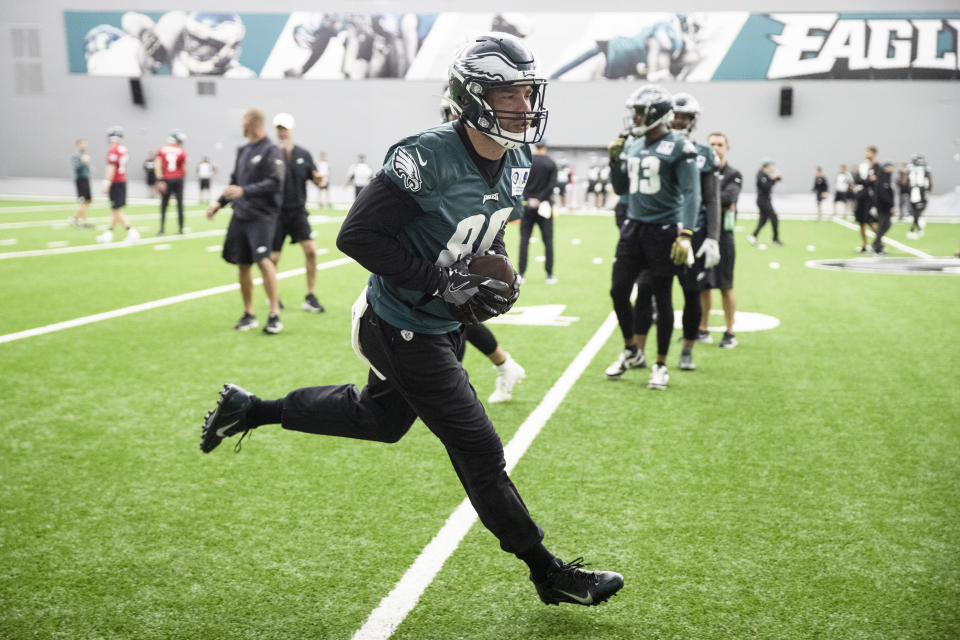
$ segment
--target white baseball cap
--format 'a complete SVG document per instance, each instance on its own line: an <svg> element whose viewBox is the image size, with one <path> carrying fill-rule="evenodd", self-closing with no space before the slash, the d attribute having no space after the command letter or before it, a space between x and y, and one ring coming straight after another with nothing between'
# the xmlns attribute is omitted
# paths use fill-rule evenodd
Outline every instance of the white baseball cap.
<svg viewBox="0 0 960 640"><path fill-rule="evenodd" d="M273 120L273 125L276 127L282 127L289 130L295 129L295 121L292 115L288 113L278 113Z"/></svg>

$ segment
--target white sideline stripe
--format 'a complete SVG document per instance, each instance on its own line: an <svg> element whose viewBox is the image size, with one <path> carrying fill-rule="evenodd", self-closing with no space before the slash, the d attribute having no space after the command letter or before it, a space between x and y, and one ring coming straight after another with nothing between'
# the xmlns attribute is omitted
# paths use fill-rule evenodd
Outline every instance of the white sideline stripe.
<svg viewBox="0 0 960 640"><path fill-rule="evenodd" d="M380 603L363 625L353 636L352 640L385 640L390 637L411 610L477 519L476 513L468 499L464 499L447 520L443 527L423 550L393 589ZM509 474L586 368L612 334L617 325L616 315L611 313L545 396L541 402L528 416L505 448L506 469Z"/></svg>
<svg viewBox="0 0 960 640"><path fill-rule="evenodd" d="M45 227L70 226L69 218L63 218L55 220L44 220L12 222L6 222L0 223L0 229L16 229ZM153 220L157 218L157 213L130 213L126 216L132 221L147 220ZM111 219L110 215L96 217L88 216L87 221L89 224L109 223ZM185 209L185 217L205 216L205 209Z"/></svg>
<svg viewBox="0 0 960 640"><path fill-rule="evenodd" d="M175 304L239 289L239 283L229 284L161 299L149 302L40 327L0 336L0 344L51 333L72 328ZM352 262L352 258L342 258L317 265L317 270L328 269ZM299 268L278 274L278 279L284 279L306 273L304 266ZM258 285L262 284L262 278L256 278L253 284Z"/></svg>
<svg viewBox="0 0 960 640"><path fill-rule="evenodd" d="M898 241L885 236L883 242L911 254L921 258L929 259L934 257L924 252L913 248ZM844 220L834 218L833 221L850 229L859 231L859 226ZM868 237L875 238L875 233L867 228L866 232Z"/></svg>
<svg viewBox="0 0 960 640"><path fill-rule="evenodd" d="M142 238L134 242L126 242L122 240L109 243L102 243L38 250L30 250L15 252L0 252L0 260L7 259L63 254L126 248L142 245L165 243L189 239L225 235L226 231L221 229L191 233L175 236L162 236L151 238Z"/></svg>

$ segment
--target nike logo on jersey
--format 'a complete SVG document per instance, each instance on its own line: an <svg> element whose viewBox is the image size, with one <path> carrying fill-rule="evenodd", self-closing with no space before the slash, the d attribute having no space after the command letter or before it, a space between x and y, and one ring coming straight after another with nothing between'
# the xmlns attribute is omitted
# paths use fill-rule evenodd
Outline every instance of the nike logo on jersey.
<svg viewBox="0 0 960 640"><path fill-rule="evenodd" d="M227 431L239 423L239 419L231 423L222 427L216 431L216 435L221 438L227 437L228 435Z"/></svg>
<svg viewBox="0 0 960 640"><path fill-rule="evenodd" d="M593 602L593 594L589 592L585 598L556 588L556 591L574 600L583 605L591 605Z"/></svg>
<svg viewBox="0 0 960 640"><path fill-rule="evenodd" d="M421 155L419 151L419 149L415 149L420 166L426 166L427 162L423 160Z"/></svg>

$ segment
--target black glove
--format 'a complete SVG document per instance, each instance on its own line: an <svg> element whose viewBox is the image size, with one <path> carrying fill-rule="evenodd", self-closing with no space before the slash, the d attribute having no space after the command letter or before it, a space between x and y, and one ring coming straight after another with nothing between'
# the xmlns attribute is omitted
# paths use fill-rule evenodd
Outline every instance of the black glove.
<svg viewBox="0 0 960 640"><path fill-rule="evenodd" d="M487 276L470 273L469 269L470 257L466 257L451 266L442 269L442 278L438 293L447 304L453 317L464 324L479 324L488 319L507 312L512 306L519 296L519 285L515 282L513 286L504 282Z"/></svg>

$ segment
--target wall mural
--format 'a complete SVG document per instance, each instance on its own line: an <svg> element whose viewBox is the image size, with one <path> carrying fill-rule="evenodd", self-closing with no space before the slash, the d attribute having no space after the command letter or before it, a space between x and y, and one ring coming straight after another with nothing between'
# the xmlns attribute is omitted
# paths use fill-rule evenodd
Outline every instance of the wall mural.
<svg viewBox="0 0 960 640"><path fill-rule="evenodd" d="M375 14L295 12L287 14L186 11L144 12L64 11L70 73L128 77L152 74L238 78L293 78L333 80L379 78L443 81L452 55L468 36L491 30L507 32L526 39L537 56L541 72L558 81L632 80L697 82L802 79L960 79L958 48L960 13L759 13L737 12L676 13L379 13Z"/></svg>

